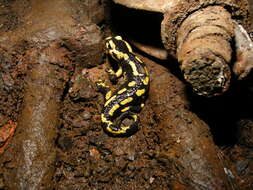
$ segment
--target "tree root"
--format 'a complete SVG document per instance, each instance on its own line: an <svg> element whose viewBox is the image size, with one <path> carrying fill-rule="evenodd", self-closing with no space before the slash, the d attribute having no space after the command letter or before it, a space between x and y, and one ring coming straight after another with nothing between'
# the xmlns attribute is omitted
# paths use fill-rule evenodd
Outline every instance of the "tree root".
<svg viewBox="0 0 253 190"><path fill-rule="evenodd" d="M230 44L231 39L233 35L233 23L230 14L223 8L219 6L212 6L199 10L191 15L183 22L178 31L177 48L178 60L181 64L181 69L187 82L189 82L196 93L200 95L212 96L221 94L228 89L230 82L231 74L230 69L228 64L230 63L232 50Z"/></svg>

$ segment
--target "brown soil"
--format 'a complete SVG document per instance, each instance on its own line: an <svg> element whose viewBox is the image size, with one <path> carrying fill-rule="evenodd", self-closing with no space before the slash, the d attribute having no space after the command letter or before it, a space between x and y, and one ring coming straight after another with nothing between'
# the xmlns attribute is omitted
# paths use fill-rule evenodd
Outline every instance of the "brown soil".
<svg viewBox="0 0 253 190"><path fill-rule="evenodd" d="M2 0L0 4L0 71L0 130L9 123L17 123L15 134L7 144L4 152L0 154L0 189L8 190L23 189L57 189L61 190L78 189L171 189L175 190L208 189L229 189L247 190L253 188L253 156L252 123L252 87L245 82L234 83L229 91L223 96L210 99L202 98L193 94L189 91L172 59L166 61L172 64L164 66L166 62L152 59L147 55L139 55L147 65L151 79L150 93L145 106L140 114L141 129L131 137L125 138L113 138L104 133L100 125L100 112L104 101L102 96L95 87L95 80L102 79L109 81L105 69L109 67L108 61L103 54L103 34L111 33L107 26L113 27L114 21L106 23L103 19L108 17L112 4L107 1L102 1L76 0L71 0L7 1Z"/></svg>

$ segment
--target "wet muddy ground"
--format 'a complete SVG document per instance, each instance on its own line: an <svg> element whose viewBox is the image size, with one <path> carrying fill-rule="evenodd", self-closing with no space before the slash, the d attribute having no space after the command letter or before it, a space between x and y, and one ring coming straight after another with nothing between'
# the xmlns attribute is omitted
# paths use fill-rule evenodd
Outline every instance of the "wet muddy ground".
<svg viewBox="0 0 253 190"><path fill-rule="evenodd" d="M127 138L114 138L107 135L101 128L100 115L104 100L102 94L97 91L95 81L99 79L106 80L114 89L117 85L110 83L105 70L111 66L104 53L104 38L113 33L120 33L132 39L143 41L149 41L150 45L161 46L161 42L157 39L157 30L152 30L154 38L145 35L133 33L131 29L125 33L129 25L120 26L119 21L122 17L117 20L114 15L124 14L125 9L114 5L109 1L92 1L78 0L74 1L60 0L56 1L42 0L36 2L24 0L16 1L4 1L0 2L0 131L0 189L57 189L61 190L88 189L172 189L176 190L207 189L248 190L253 189L253 151L252 78L239 82L234 79L228 92L219 97L205 98L195 95L186 84L174 59L160 60L138 50L134 49L147 66L151 80L149 96L144 107L139 116L141 128L136 134ZM153 15L154 20L148 20L155 25L162 17L158 15ZM141 12L147 17L153 14ZM147 28L140 26L140 31ZM123 9L118 13L116 9Z"/></svg>

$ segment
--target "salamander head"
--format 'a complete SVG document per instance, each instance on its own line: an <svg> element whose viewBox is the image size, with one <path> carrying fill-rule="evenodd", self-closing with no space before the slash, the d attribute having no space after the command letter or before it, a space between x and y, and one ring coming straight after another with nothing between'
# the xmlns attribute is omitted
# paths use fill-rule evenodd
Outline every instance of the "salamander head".
<svg viewBox="0 0 253 190"><path fill-rule="evenodd" d="M132 49L130 45L125 41L120 37L122 36L117 36L113 37L110 37L106 38L106 50L108 54L110 54L111 57L117 61L125 60L129 58L128 54L131 53L132 53Z"/></svg>

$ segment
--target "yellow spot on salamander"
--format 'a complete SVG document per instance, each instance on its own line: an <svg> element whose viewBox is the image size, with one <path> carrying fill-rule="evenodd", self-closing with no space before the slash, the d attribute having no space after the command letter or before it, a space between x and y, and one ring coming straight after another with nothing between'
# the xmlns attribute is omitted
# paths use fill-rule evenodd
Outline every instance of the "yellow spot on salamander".
<svg viewBox="0 0 253 190"><path fill-rule="evenodd" d="M116 73L111 69L108 69L107 72L113 75Z"/></svg>
<svg viewBox="0 0 253 190"><path fill-rule="evenodd" d="M132 87L136 85L136 82L134 81L132 81L127 84L129 85L127 86Z"/></svg>
<svg viewBox="0 0 253 190"><path fill-rule="evenodd" d="M138 70L137 69L136 65L133 61L129 61L129 65L130 65L134 76L138 76L139 74Z"/></svg>
<svg viewBox="0 0 253 190"><path fill-rule="evenodd" d="M128 90L125 88L124 88L120 90L119 89L118 94L122 94L124 92Z"/></svg>
<svg viewBox="0 0 253 190"><path fill-rule="evenodd" d="M118 61L124 59L125 60L129 59L129 57L127 53L123 53L119 51L116 50L116 49L112 49L107 52L112 56L112 57Z"/></svg>
<svg viewBox="0 0 253 190"><path fill-rule="evenodd" d="M106 94L105 98L106 98L107 101L111 96L112 94L112 91L108 91Z"/></svg>
<svg viewBox="0 0 253 190"><path fill-rule="evenodd" d="M115 73L117 77L120 77L121 76L123 72L122 67L119 67L119 68L116 73Z"/></svg>
<svg viewBox="0 0 253 190"><path fill-rule="evenodd" d="M128 54L120 52L118 53L119 55L119 57L124 59L125 60L129 59L129 58Z"/></svg>
<svg viewBox="0 0 253 190"><path fill-rule="evenodd" d="M107 120L105 116L103 115L105 114L101 114L101 121L104 123L112 124L113 123L109 120Z"/></svg>
<svg viewBox="0 0 253 190"><path fill-rule="evenodd" d="M135 115L131 115L131 116L134 120L136 123L137 119L137 115L133 114Z"/></svg>
<svg viewBox="0 0 253 190"><path fill-rule="evenodd" d="M125 112L129 110L131 108L127 107L123 109L122 108L121 112Z"/></svg>
<svg viewBox="0 0 253 190"><path fill-rule="evenodd" d="M125 131L131 127L129 126L123 126L125 127L120 127Z"/></svg>
<svg viewBox="0 0 253 190"><path fill-rule="evenodd" d="M103 82L99 80L98 82L97 80L97 85L108 88L108 86Z"/></svg>
<svg viewBox="0 0 253 190"><path fill-rule="evenodd" d="M142 82L143 82L144 85L148 85L149 81L149 77L145 77Z"/></svg>
<svg viewBox="0 0 253 190"><path fill-rule="evenodd" d="M137 96L140 96L144 94L145 93L145 89L140 89L142 90L137 90L136 93Z"/></svg>
<svg viewBox="0 0 253 190"><path fill-rule="evenodd" d="M120 40L122 40L122 37L120 36L115 36L115 39Z"/></svg>
<svg viewBox="0 0 253 190"><path fill-rule="evenodd" d="M144 68L146 75L149 75L149 73L146 67L144 67Z"/></svg>
<svg viewBox="0 0 253 190"><path fill-rule="evenodd" d="M108 42L112 49L115 49L116 47L116 46L112 40L111 40Z"/></svg>
<svg viewBox="0 0 253 190"><path fill-rule="evenodd" d="M137 56L135 56L135 59L141 63L143 63L143 61Z"/></svg>
<svg viewBox="0 0 253 190"><path fill-rule="evenodd" d="M109 115L112 116L113 116L113 114L120 106L121 105L117 104L113 106L109 112Z"/></svg>
<svg viewBox="0 0 253 190"><path fill-rule="evenodd" d="M129 97L120 102L121 105L124 105L134 100L133 99L132 97Z"/></svg>
<svg viewBox="0 0 253 190"><path fill-rule="evenodd" d="M132 49L130 45L125 41L124 41L128 49L128 51L132 53Z"/></svg>
<svg viewBox="0 0 253 190"><path fill-rule="evenodd" d="M111 133L114 134L122 134L126 132L124 129L116 131L113 130L109 127L111 126L107 126L106 130Z"/></svg>
<svg viewBox="0 0 253 190"><path fill-rule="evenodd" d="M143 102L141 105L141 108L143 108L145 104Z"/></svg>
<svg viewBox="0 0 253 190"><path fill-rule="evenodd" d="M116 98L116 95L113 96L108 100L105 102L104 106L106 106L112 101Z"/></svg>

